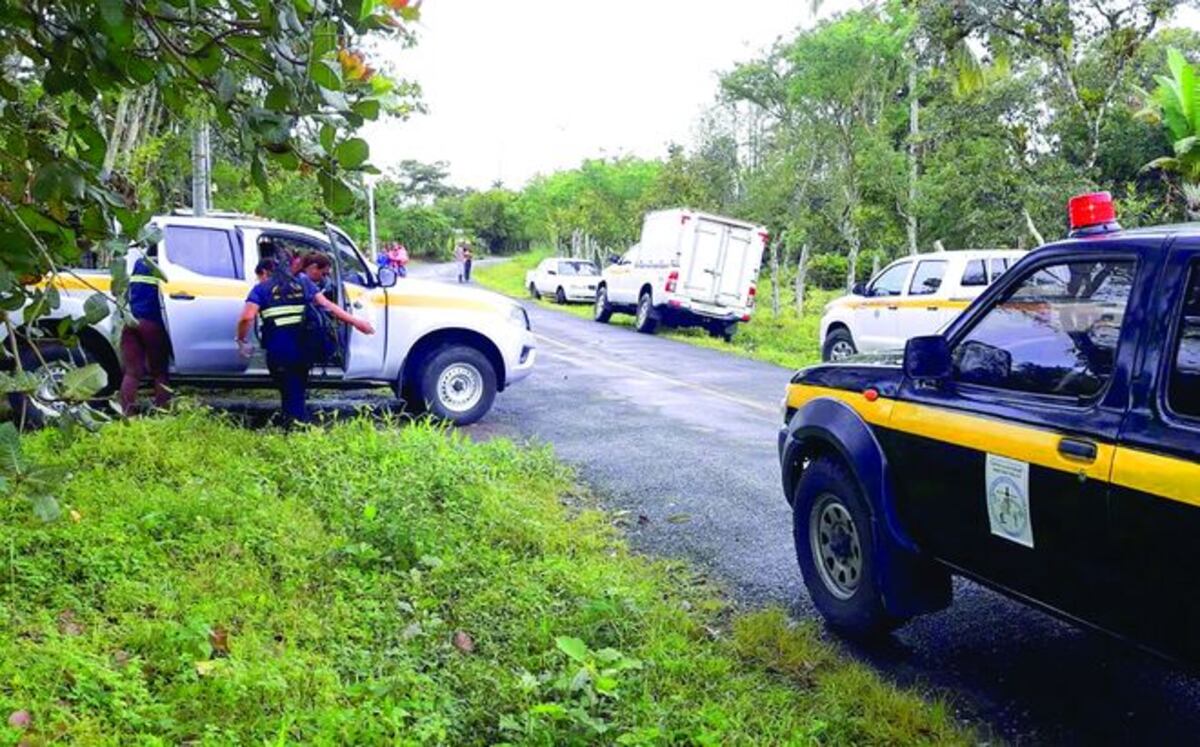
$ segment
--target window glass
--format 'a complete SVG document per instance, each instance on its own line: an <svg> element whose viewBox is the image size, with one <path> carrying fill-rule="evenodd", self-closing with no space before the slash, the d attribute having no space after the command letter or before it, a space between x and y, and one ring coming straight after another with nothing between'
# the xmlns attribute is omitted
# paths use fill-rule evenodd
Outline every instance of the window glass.
<svg viewBox="0 0 1200 747"><path fill-rule="evenodd" d="M991 281L993 282L1007 271L1009 264L1008 258L995 258L991 260Z"/></svg>
<svg viewBox="0 0 1200 747"><path fill-rule="evenodd" d="M284 257L292 257L317 252L328 254L330 249L327 243L304 237L293 235L263 233L259 238L258 244L259 259L274 259L278 262Z"/></svg>
<svg viewBox="0 0 1200 747"><path fill-rule="evenodd" d="M235 260L234 249L228 232L223 230L185 226L167 226L165 233L166 251L167 259L172 263L199 274L211 277L228 278L239 278L238 264Z"/></svg>
<svg viewBox="0 0 1200 747"><path fill-rule="evenodd" d="M1086 398L1100 393L1110 376L1134 273L1133 261L1115 261L1077 262L1044 267L1026 278L1002 301L992 308L955 348L953 355L956 377L963 382L1026 392Z"/></svg>
<svg viewBox="0 0 1200 747"><path fill-rule="evenodd" d="M559 262L559 274L566 276L592 276L600 274L593 263L582 261L577 262Z"/></svg>
<svg viewBox="0 0 1200 747"><path fill-rule="evenodd" d="M936 293L940 287L946 268L947 262L943 260L935 261L922 261L917 264L910 287L910 295L927 295Z"/></svg>
<svg viewBox="0 0 1200 747"><path fill-rule="evenodd" d="M334 247L337 254L343 281L360 286L366 286L370 284L370 277L365 263L358 254L350 240L337 231L331 231L334 241Z"/></svg>
<svg viewBox="0 0 1200 747"><path fill-rule="evenodd" d="M1200 264L1192 266L1181 318L1178 326L1179 332L1168 389L1168 405L1171 411L1187 417L1200 418Z"/></svg>
<svg viewBox="0 0 1200 747"><path fill-rule="evenodd" d="M896 296L901 295L910 267L910 262L903 262L886 269L872 281L868 292L868 296Z"/></svg>
<svg viewBox="0 0 1200 747"><path fill-rule="evenodd" d="M978 259L969 261L966 266L961 282L961 286L986 286L988 282L984 260Z"/></svg>

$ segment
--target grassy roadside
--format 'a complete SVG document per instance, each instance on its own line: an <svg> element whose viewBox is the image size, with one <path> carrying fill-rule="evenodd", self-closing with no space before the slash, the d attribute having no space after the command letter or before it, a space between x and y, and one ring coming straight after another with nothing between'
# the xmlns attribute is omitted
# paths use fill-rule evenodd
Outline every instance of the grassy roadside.
<svg viewBox="0 0 1200 747"><path fill-rule="evenodd" d="M71 517L43 525L21 501L0 503L0 717L26 711L27 727L0 723L0 743L330 743L807 743L856 744L963 743L971 741L940 704L895 688L825 645L812 624L791 625L779 610L736 616L687 566L631 555L609 516L592 508L548 450L526 450L502 441L480 444L422 425L395 429L362 420L291 435L241 430L200 411L175 416L117 424L69 443L60 432L41 432L23 441L30 458L71 469L60 497Z"/></svg>
<svg viewBox="0 0 1200 747"><path fill-rule="evenodd" d="M790 368L800 368L820 361L819 339L819 321L825 304L838 294L830 291L810 289L805 300L805 313L801 317L794 309L794 294L790 287L781 288L779 317L772 316L770 302L772 287L765 275L758 286L759 305L751 322L740 325L732 344L710 337L706 331L698 329L661 329L657 334L699 346L724 351ZM549 255L549 250L540 250L514 256L511 260L476 270L472 276L482 285L514 297L529 298L528 290L524 286L525 273ZM589 305L574 304L559 306L544 298L538 304L591 320L593 311ZM612 319L612 323L632 327L632 316L617 314Z"/></svg>

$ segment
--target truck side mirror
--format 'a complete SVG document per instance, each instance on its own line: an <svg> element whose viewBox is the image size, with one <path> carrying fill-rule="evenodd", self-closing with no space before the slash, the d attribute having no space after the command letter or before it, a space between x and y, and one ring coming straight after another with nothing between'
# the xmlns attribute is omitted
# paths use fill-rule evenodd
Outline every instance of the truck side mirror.
<svg viewBox="0 0 1200 747"><path fill-rule="evenodd" d="M378 283L380 287L385 288L393 287L397 284L399 275L393 267L381 267L378 272Z"/></svg>
<svg viewBox="0 0 1200 747"><path fill-rule="evenodd" d="M904 373L908 379L943 381L949 379L952 373L952 360L948 341L941 335L911 337L905 345L904 356Z"/></svg>
<svg viewBox="0 0 1200 747"><path fill-rule="evenodd" d="M557 276L557 271L552 269L549 269L546 271L547 275L553 276Z"/></svg>
<svg viewBox="0 0 1200 747"><path fill-rule="evenodd" d="M607 262L610 264L619 264L620 260L620 257L616 255L609 255L607 258Z"/></svg>
<svg viewBox="0 0 1200 747"><path fill-rule="evenodd" d="M862 282L859 282L854 284L851 290L851 295L862 296L866 296L867 294L866 284Z"/></svg>

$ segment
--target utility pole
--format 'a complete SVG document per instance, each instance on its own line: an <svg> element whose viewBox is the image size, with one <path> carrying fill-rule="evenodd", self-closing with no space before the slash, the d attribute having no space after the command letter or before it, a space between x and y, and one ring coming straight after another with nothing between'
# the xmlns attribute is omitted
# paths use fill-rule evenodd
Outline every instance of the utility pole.
<svg viewBox="0 0 1200 747"><path fill-rule="evenodd" d="M374 192L374 181L368 178L366 182L369 214L368 213L369 233L369 238L372 258L376 257L379 255L377 241L376 216Z"/></svg>
<svg viewBox="0 0 1200 747"><path fill-rule="evenodd" d="M196 117L193 128L192 157L192 190L193 214L202 217L206 215L210 206L211 188L209 175L210 171L210 153L209 128L206 116L202 113Z"/></svg>

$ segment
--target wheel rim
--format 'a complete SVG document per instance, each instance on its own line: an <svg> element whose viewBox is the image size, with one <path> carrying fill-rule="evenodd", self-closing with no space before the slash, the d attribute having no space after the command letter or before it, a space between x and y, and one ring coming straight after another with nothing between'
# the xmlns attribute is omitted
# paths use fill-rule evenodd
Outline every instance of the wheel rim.
<svg viewBox="0 0 1200 747"><path fill-rule="evenodd" d="M830 493L823 493L814 504L809 519L809 535L812 557L822 581L827 590L838 599L846 600L852 597L861 583L863 567L863 556L859 534L852 516L841 499Z"/></svg>
<svg viewBox="0 0 1200 747"><path fill-rule="evenodd" d="M48 417L60 417L68 410L69 404L61 399L61 393L60 389L63 378L70 369L67 365L56 361L52 361L34 371L34 376L37 380L38 384L34 391L27 395L26 400L31 407L42 415Z"/></svg>
<svg viewBox="0 0 1200 747"><path fill-rule="evenodd" d="M840 361L855 355L856 351L852 343L844 339L840 339L835 341L831 347L830 358L833 361Z"/></svg>
<svg viewBox="0 0 1200 747"><path fill-rule="evenodd" d="M644 296L639 304L637 314L637 322L639 327L645 326L649 315L649 303L647 298Z"/></svg>
<svg viewBox="0 0 1200 747"><path fill-rule="evenodd" d="M473 365L465 362L452 364L439 375L437 383L438 399L447 410L458 413L469 411L479 403L483 396L484 384L482 373Z"/></svg>

